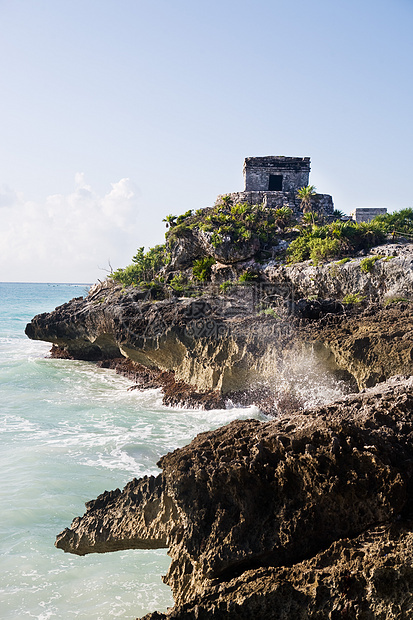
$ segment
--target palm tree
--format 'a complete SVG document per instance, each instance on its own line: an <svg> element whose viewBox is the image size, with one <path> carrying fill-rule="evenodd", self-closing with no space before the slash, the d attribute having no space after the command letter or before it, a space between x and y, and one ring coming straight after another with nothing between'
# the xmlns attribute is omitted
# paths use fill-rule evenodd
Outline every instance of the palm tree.
<svg viewBox="0 0 413 620"><path fill-rule="evenodd" d="M224 206L224 207L228 207L232 206L233 202L231 195L227 194L228 195L221 196L221 201Z"/></svg>
<svg viewBox="0 0 413 620"><path fill-rule="evenodd" d="M346 215L343 211L335 209L333 212L333 216L335 219L336 220L340 220Z"/></svg>
<svg viewBox="0 0 413 620"><path fill-rule="evenodd" d="M302 186L298 191L297 195L300 200L303 213L311 213L313 216L313 212L311 203L311 199L316 195L316 188L314 185ZM314 216L312 218L314 225Z"/></svg>
<svg viewBox="0 0 413 620"><path fill-rule="evenodd" d="M166 223L166 227L172 227L176 225L176 222L177 216L173 215L169 214L171 215L167 215L162 221Z"/></svg>
<svg viewBox="0 0 413 620"><path fill-rule="evenodd" d="M316 188L314 185L302 186L298 191L297 195L301 202L303 213L310 212L311 210L311 198L316 195Z"/></svg>

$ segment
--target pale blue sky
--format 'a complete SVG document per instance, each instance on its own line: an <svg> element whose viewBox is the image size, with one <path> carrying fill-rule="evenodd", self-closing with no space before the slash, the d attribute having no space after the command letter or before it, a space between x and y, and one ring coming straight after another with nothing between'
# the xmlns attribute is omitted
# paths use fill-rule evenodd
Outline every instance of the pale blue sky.
<svg viewBox="0 0 413 620"><path fill-rule="evenodd" d="M138 246L162 243L165 229L161 221L165 215L212 204L217 194L243 189L242 166L244 157L270 155L311 156L312 163L311 181L321 193L332 193L336 208L349 212L353 207L385 206L392 210L412 206L413 128L413 4L412 0L363 0L342 2L297 0L211 0L207 2L181 0L0 0L0 218L0 280L55 281L93 281L105 275L98 267L127 265Z"/></svg>

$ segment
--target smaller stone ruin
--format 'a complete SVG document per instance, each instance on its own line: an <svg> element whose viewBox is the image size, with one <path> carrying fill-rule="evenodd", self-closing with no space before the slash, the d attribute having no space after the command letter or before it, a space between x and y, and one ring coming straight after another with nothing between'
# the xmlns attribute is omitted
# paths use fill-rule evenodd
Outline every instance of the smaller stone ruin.
<svg viewBox="0 0 413 620"><path fill-rule="evenodd" d="M370 222L374 218L379 215L387 215L387 208L356 208L350 213L350 217L356 222L359 223L366 222Z"/></svg>

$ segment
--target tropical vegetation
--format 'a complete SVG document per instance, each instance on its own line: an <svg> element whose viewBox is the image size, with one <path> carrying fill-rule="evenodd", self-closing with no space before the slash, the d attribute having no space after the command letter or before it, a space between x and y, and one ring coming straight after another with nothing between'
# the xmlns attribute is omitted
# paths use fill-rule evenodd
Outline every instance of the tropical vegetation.
<svg viewBox="0 0 413 620"><path fill-rule="evenodd" d="M287 251L289 262L300 262L311 259L316 263L324 259L331 259L354 254L364 249L368 249L383 242L386 238L386 234L378 222L373 221L368 223L357 223L353 221L342 222L338 220L330 224L321 226L314 225L310 227L302 226L296 239L292 241Z"/></svg>
<svg viewBox="0 0 413 620"><path fill-rule="evenodd" d="M356 254L384 242L391 234L413 236L413 209L409 208L390 214L379 216L369 223L357 223L351 220L343 221L341 212L335 211L336 220L328 224L323 224L321 219L317 220L317 213L311 210L311 199L315 192L315 186L305 186L298 191L304 214L300 224L296 221L292 210L286 206L272 209L262 205L251 205L247 203L234 203L231 196L223 196L220 203L214 207L187 211L180 216L168 215L163 219L167 227L165 244L155 246L147 251L142 246L138 249L130 265L111 274L112 279L124 285L161 286L179 293L194 285L210 281L215 257L208 254L208 243L217 248L225 242L235 248L254 243L256 249L255 260L261 262L271 257L273 246L282 239L288 240L289 245L284 258L290 263L312 260L315 265L324 260L338 260L337 265L343 264ZM193 241L193 231L197 231L197 238L204 233L203 251L193 258L192 265L181 274L177 272L169 275L168 268L176 243L185 237ZM381 256L366 257L360 264L361 271L370 272ZM239 277L239 283L254 281L259 275L253 271L246 270Z"/></svg>

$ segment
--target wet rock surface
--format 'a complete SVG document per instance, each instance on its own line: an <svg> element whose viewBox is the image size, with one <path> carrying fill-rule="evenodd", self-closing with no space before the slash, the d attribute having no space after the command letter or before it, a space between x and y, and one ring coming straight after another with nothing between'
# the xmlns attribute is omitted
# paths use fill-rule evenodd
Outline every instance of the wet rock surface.
<svg viewBox="0 0 413 620"><path fill-rule="evenodd" d="M149 618L254 618L409 618L413 608L412 534L411 530L413 465L413 379L399 378L338 402L315 409L281 416L275 421L264 423L255 420L237 421L215 431L200 434L187 446L161 458L161 474L129 483L124 489L104 494L87 505L87 512L57 537L57 546L67 551L82 554L128 548L168 547L172 563L164 581L171 586L176 605L169 615L154 613Z"/></svg>
<svg viewBox="0 0 413 620"><path fill-rule="evenodd" d="M331 357L336 365L350 374L357 382L359 388L370 387L397 374L413 375L413 319L412 304L407 302L396 302L383 307L377 304L352 313L339 315L330 314L318 320L300 324L301 338L314 346L320 356Z"/></svg>
<svg viewBox="0 0 413 620"><path fill-rule="evenodd" d="M98 367L114 369L119 374L125 376L134 381L134 385L129 388L129 390L137 389L141 390L161 388L163 392L163 404L170 406L181 407L200 408L208 410L215 409L225 409L225 400L218 391L211 390L203 392L196 391L193 386L187 384L181 381L176 381L174 372L170 371L161 371L147 368L128 359L122 358L111 359L98 362Z"/></svg>

